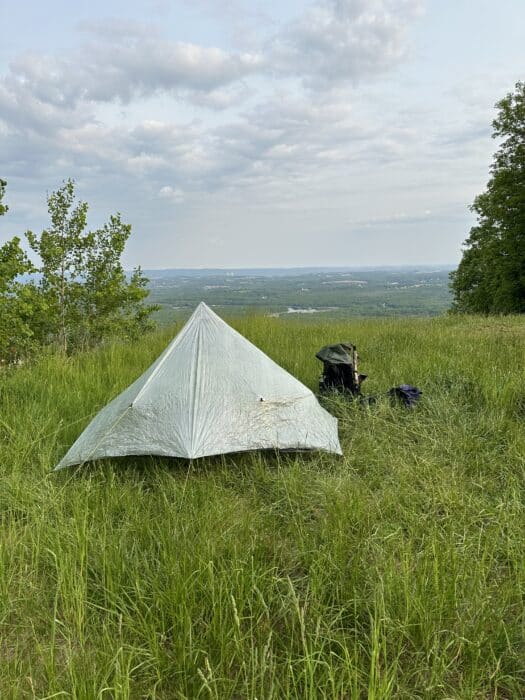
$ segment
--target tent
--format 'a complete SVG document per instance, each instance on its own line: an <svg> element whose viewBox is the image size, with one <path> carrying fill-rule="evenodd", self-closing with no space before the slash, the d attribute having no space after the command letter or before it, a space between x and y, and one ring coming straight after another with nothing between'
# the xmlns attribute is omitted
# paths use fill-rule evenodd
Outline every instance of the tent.
<svg viewBox="0 0 525 700"><path fill-rule="evenodd" d="M143 454L190 458L259 449L318 450L341 454L337 430L337 420L321 407L312 392L216 315L205 303L201 302L181 331L145 373L101 410L76 441L55 469L107 457Z"/></svg>

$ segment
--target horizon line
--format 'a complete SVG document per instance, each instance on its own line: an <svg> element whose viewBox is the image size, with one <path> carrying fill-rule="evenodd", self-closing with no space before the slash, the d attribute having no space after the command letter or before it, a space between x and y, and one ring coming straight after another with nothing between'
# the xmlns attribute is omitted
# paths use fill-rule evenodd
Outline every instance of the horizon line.
<svg viewBox="0 0 525 700"><path fill-rule="evenodd" d="M277 265L257 266L193 266L171 267L148 267L140 265L136 266L144 270L158 271L171 270L186 270L190 271L223 270L227 271L234 270L325 270L330 269L337 270L390 269L407 268L430 267L457 267L458 263L444 262L440 263L386 264L360 265L287 265L281 266ZM131 271L136 268L128 268Z"/></svg>

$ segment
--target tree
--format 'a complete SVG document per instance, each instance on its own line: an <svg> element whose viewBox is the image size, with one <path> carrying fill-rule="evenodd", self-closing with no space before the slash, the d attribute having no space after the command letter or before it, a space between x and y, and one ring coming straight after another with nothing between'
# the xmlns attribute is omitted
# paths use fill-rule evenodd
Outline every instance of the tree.
<svg viewBox="0 0 525 700"><path fill-rule="evenodd" d="M84 265L83 305L87 328L86 335L92 344L116 334L130 338L134 338L152 328L151 313L158 307L144 304L143 300L148 296L147 281L140 268L136 268L128 281L120 260L131 231L131 226L122 222L119 214L111 216L107 224L89 235L89 245L85 248Z"/></svg>
<svg viewBox="0 0 525 700"><path fill-rule="evenodd" d="M48 197L48 209L52 225L38 236L30 231L26 234L31 248L41 259L41 275L40 288L47 304L47 337L66 353L77 347L96 344L113 335L135 336L152 327L151 314L158 307L143 304L148 295L147 280L138 267L128 281L121 263L121 257L131 232L131 226L122 222L119 214L110 217L110 221L97 231L86 231L88 206L85 202L75 202L75 182L70 179Z"/></svg>
<svg viewBox="0 0 525 700"><path fill-rule="evenodd" d="M477 214L477 224L471 229L459 267L451 276L451 285L454 296L454 310L462 312L491 313L525 313L525 83L518 81L514 91L497 103L498 115L493 122L493 138L504 139L494 157L487 189L474 200L471 210Z"/></svg>
<svg viewBox="0 0 525 700"><path fill-rule="evenodd" d="M4 215L8 210L8 209L7 205L2 204L2 201L5 194L5 190L7 185L6 181L0 178L0 216Z"/></svg>
<svg viewBox="0 0 525 700"><path fill-rule="evenodd" d="M70 341L81 318L79 304L81 293L82 254L87 242L83 233L86 226L88 204L80 201L75 207L74 183L70 178L55 192L48 196L47 201L52 227L41 232L40 238L30 231L26 232L26 236L33 251L39 255L41 262L40 272L41 276L40 288L48 304L47 327L47 336L56 342L63 351L67 352Z"/></svg>
<svg viewBox="0 0 525 700"><path fill-rule="evenodd" d="M22 275L34 272L34 267L21 247L19 238L15 237L0 246L0 362L7 364L15 363L27 355L34 346L36 341L34 330L35 311L38 305L38 296L34 286L20 281ZM8 207L2 203L7 183L0 178L0 217L8 211Z"/></svg>

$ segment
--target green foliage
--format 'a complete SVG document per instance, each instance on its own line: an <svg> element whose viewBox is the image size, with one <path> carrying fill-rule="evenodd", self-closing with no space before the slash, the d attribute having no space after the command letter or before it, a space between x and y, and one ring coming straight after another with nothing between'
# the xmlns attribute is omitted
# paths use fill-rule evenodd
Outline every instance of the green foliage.
<svg viewBox="0 0 525 700"><path fill-rule="evenodd" d="M33 348L35 340L32 325L37 297L35 288L31 285L25 285L18 280L19 275L32 271L33 267L21 247L19 238L15 237L0 247L0 362L10 364L14 363L21 359Z"/></svg>
<svg viewBox="0 0 525 700"><path fill-rule="evenodd" d="M495 155L486 192L476 198L471 208L477 215L478 223L471 230L461 262L457 270L451 275L455 309L462 312L497 313L525 313L525 83L518 82L514 93L510 93L497 104L499 113L493 124L493 137L504 139Z"/></svg>
<svg viewBox="0 0 525 700"><path fill-rule="evenodd" d="M8 206L2 203L5 194L5 190L7 185L6 181L0 178L0 216L4 215L8 210Z"/></svg>
<svg viewBox="0 0 525 700"><path fill-rule="evenodd" d="M91 343L97 343L116 334L130 338L136 338L154 326L149 316L157 307L144 305L143 301L149 294L147 287L148 280L143 276L140 267L135 269L128 282L120 261L126 243L131 231L131 226L123 223L118 214L110 217L110 221L100 229L90 234L89 242L84 259L83 303L87 325L87 335Z"/></svg>
<svg viewBox="0 0 525 700"><path fill-rule="evenodd" d="M51 227L41 233L40 238L28 230L26 236L31 247L41 260L39 271L42 276L39 286L47 304L47 311L43 342L54 341L66 352L72 340L77 338L77 329L82 318L81 299L83 294L81 277L83 270L83 259L88 243L88 237L83 234L86 226L88 204L82 201L73 207L75 199L73 180L68 180L62 187L48 197L48 210L51 220Z"/></svg>
<svg viewBox="0 0 525 700"><path fill-rule="evenodd" d="M15 237L0 246L0 364L13 364L25 357L34 347L36 343L35 332L35 323L42 310L40 304L41 299L34 285L20 283L20 276L34 271L34 267L21 247L19 238ZM7 182L0 179L0 216L4 215L8 209L2 202Z"/></svg>
<svg viewBox="0 0 525 700"><path fill-rule="evenodd" d="M43 341L55 343L65 353L79 347L97 344L113 336L135 337L153 327L149 315L157 308L143 303L148 294L146 287L147 282L139 268L134 271L129 283L121 263L121 257L131 232L131 226L122 222L119 214L111 216L109 222L100 229L86 232L88 204L84 202L75 202L74 182L70 179L48 197L48 209L52 225L38 236L29 230L26 235L31 247L41 260L39 288L48 305Z"/></svg>
<svg viewBox="0 0 525 700"><path fill-rule="evenodd" d="M236 327L302 381L314 389L321 369L313 354L324 344L345 338L357 344L372 393L406 380L425 390L417 410L406 411L382 401L369 408L332 400L327 407L338 416L343 455L245 453L190 462L150 457L115 460L55 474L50 471L93 415L146 369L170 341L173 328L132 345L109 345L68 359L51 355L0 380L0 698L146 698L285 699L508 699L525 697L523 624L525 619L524 515L525 381L523 374L523 319L451 316L437 319L291 323L265 317L236 319Z"/></svg>

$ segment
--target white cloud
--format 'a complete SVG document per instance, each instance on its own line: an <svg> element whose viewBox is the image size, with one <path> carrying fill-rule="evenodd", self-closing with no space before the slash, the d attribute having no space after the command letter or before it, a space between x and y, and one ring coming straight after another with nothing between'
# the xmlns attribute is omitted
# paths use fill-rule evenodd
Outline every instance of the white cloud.
<svg viewBox="0 0 525 700"><path fill-rule="evenodd" d="M340 84L357 82L388 70L404 56L406 48L406 27L414 17L419 4L418 0L318 0L301 16L276 33L263 50L237 52L164 38L156 25L119 20L84 22L79 26L88 39L78 49L56 56L26 51L11 60L8 74L0 81L0 107L4 119L40 130L63 120L79 120L85 115L89 116L97 103L127 103L156 95L164 94L214 109L227 109L240 104L253 93L245 81L251 76L266 75L301 78L310 87L326 89Z"/></svg>
<svg viewBox="0 0 525 700"><path fill-rule="evenodd" d="M382 220L417 225L420 219L411 220L412 198L417 196L416 211L437 210L436 201L444 194L458 152L473 160L487 131L472 132L471 125L462 118L437 125L430 106L414 115L414 104L393 98L395 85L380 103L373 94L372 82L384 88L376 79L399 64L409 52L409 29L420 8L419 0L315 0L301 15L278 28L277 22L247 51L169 39L158 26L140 22L108 21L82 24L83 43L56 56L34 51L17 54L0 82L0 151L9 170L0 175L31 188L43 203L45 191L54 189L64 177L76 177L82 197L133 213L132 222L149 234L162 224L171 238L185 230L188 242L205 230L209 239L221 225L221 238L248 235L256 211L259 229L271 219L270 229L286 234L286 217L296 217L296 246L304 224L315 238L326 221L343 232L350 221L372 222L372 228L387 228ZM465 183L455 199L471 201L471 182ZM439 193L433 199L425 192L425 178ZM233 13L238 1L225 0ZM174 204L177 215L176 233L173 224ZM212 0L198 0L204 7Z"/></svg>
<svg viewBox="0 0 525 700"><path fill-rule="evenodd" d="M185 193L179 188L174 188L170 186L163 186L159 191L159 197L166 199L174 203L178 204L183 202L185 198Z"/></svg>
<svg viewBox="0 0 525 700"><path fill-rule="evenodd" d="M407 28L421 10L421 2L417 0L318 0L301 16L290 24L270 42L270 64L275 70L301 77L308 86L318 89L348 82L354 83L389 70L405 56L407 49L406 36Z"/></svg>
<svg viewBox="0 0 525 700"><path fill-rule="evenodd" d="M38 130L66 121L80 120L83 115L92 116L94 106L98 103L125 103L163 93L185 101L195 95L197 100L216 109L223 109L246 98L247 88L241 82L245 77L259 71L262 61L259 55L251 53L229 53L217 47L206 47L191 43L174 42L135 26L119 26L118 31L111 23L105 28L96 27L90 41L77 50L58 57L32 52L21 53L10 62L8 74L0 81L0 116L3 120L32 127ZM234 90L227 90L232 84L238 84Z"/></svg>

